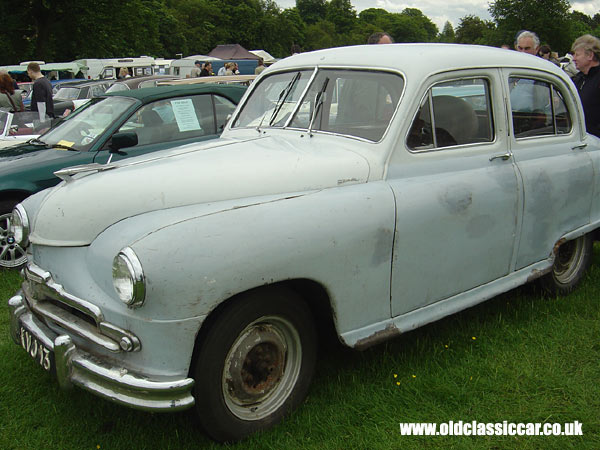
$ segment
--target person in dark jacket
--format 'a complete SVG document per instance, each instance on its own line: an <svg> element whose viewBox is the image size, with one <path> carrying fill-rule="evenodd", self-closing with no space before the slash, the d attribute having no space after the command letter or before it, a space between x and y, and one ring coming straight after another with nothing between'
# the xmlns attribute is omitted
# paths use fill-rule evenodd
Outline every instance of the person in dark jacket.
<svg viewBox="0 0 600 450"><path fill-rule="evenodd" d="M45 103L45 112L50 118L54 118L54 106L52 94L52 86L50 82L41 72L39 64L35 62L30 62L27 67L27 73L34 82L32 88L31 111L38 111L38 103Z"/></svg>
<svg viewBox="0 0 600 450"><path fill-rule="evenodd" d="M211 62L206 62L203 67L201 71L199 76L202 77L207 76L211 76L212 74L212 66Z"/></svg>
<svg viewBox="0 0 600 450"><path fill-rule="evenodd" d="M576 86L580 96L585 116L586 131L600 137L600 39L588 34L586 34L576 39L572 46L573 60L579 72L572 78Z"/></svg>

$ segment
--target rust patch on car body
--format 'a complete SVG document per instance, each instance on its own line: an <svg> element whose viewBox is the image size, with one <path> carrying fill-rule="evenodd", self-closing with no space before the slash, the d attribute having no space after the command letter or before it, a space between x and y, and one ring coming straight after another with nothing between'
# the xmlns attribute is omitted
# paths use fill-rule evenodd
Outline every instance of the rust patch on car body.
<svg viewBox="0 0 600 450"><path fill-rule="evenodd" d="M554 245L552 253L554 256L558 255L559 250L560 246L566 242L566 239L562 238Z"/></svg>
<svg viewBox="0 0 600 450"><path fill-rule="evenodd" d="M369 336L365 338L359 339L356 343L354 347L358 350L363 350L371 346L400 335L402 332L393 324L389 324L382 330L376 332Z"/></svg>
<svg viewBox="0 0 600 450"><path fill-rule="evenodd" d="M531 274L527 277L527 282L531 282L543 276L552 271L552 266L542 270L536 269L532 270Z"/></svg>

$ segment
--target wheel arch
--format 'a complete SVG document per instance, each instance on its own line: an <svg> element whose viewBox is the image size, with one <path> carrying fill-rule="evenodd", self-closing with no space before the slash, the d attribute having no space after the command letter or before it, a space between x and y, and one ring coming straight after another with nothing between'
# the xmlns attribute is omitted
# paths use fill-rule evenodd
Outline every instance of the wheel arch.
<svg viewBox="0 0 600 450"><path fill-rule="evenodd" d="M2 214L11 211L1 211L5 204L14 203L13 206L22 201L33 193L23 190L10 189L12 190L5 190L0 192L0 214Z"/></svg>
<svg viewBox="0 0 600 450"><path fill-rule="evenodd" d="M196 362L200 343L205 335L209 332L214 323L223 311L235 302L241 301L244 296L257 292L267 290L288 290L298 295L307 305L313 317L317 330L318 342L322 344L337 341L341 342L336 329L335 316L330 296L326 288L321 284L313 280L305 279L290 279L252 288L236 294L221 302L212 309L201 325L195 337L194 348L188 370L190 374Z"/></svg>

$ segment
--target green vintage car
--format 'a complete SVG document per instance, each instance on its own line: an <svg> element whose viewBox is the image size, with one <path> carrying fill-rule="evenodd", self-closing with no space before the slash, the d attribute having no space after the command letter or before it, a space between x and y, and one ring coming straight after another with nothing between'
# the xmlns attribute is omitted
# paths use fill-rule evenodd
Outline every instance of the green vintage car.
<svg viewBox="0 0 600 450"><path fill-rule="evenodd" d="M25 252L15 241L10 231L10 212L15 205L33 193L55 185L61 181L53 172L67 167L91 163L102 164L119 159L170 148L192 142L214 138L219 135L247 87L209 84L204 85L167 86L118 92L93 99L40 137L19 145L0 149L0 267L18 267L26 261Z"/></svg>

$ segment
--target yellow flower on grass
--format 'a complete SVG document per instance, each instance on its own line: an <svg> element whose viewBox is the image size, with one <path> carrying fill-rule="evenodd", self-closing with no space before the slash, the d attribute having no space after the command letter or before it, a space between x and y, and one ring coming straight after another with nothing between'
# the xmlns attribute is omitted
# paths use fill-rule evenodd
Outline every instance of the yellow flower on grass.
<svg viewBox="0 0 600 450"><path fill-rule="evenodd" d="M398 387L401 383L399 382L401 381L398 381L396 383Z"/></svg>
<svg viewBox="0 0 600 450"><path fill-rule="evenodd" d="M412 378L416 378L416 375L414 374L413 373Z"/></svg>
<svg viewBox="0 0 600 450"><path fill-rule="evenodd" d="M449 347L446 343L444 346L447 350Z"/></svg>
<svg viewBox="0 0 600 450"><path fill-rule="evenodd" d="M393 377L396 378L399 376L397 374L393 374Z"/></svg>
<svg viewBox="0 0 600 450"><path fill-rule="evenodd" d="M472 382L473 377L471 375L470 379Z"/></svg>
<svg viewBox="0 0 600 450"><path fill-rule="evenodd" d="M474 336L470 339L474 340L478 339Z"/></svg>
<svg viewBox="0 0 600 450"><path fill-rule="evenodd" d="M101 448L99 444L95 447L98 449L100 449Z"/></svg>

